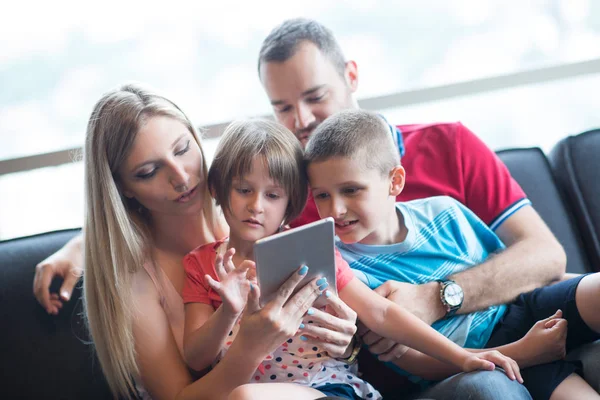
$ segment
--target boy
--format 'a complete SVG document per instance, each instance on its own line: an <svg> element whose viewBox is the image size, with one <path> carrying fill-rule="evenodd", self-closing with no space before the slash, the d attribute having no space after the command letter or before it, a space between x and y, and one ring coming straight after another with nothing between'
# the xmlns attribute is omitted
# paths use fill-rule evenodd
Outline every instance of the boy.
<svg viewBox="0 0 600 400"><path fill-rule="evenodd" d="M518 340L539 320L546 318L560 308L568 322L567 350L600 338L600 315L593 310L600 307L600 274L585 275L522 295L512 304L492 306L484 310L467 314L455 314L462 303L464 294L455 288L450 276L476 265L504 249L504 245L488 227L463 205L449 197L436 197L396 204L395 198L403 190L406 176L387 126L378 115L358 110L347 110L330 117L315 130L306 147L307 170L314 199L321 217L335 218L338 248L357 276L373 289L389 279L417 284L439 284L447 316L432 326L441 333L462 346L479 349L507 344ZM577 374L577 366L565 361L527 360L527 349L517 346L518 352L501 351L521 363L526 387L534 398L600 398L596 392ZM443 369L439 364L410 349L394 363L412 375Z"/></svg>

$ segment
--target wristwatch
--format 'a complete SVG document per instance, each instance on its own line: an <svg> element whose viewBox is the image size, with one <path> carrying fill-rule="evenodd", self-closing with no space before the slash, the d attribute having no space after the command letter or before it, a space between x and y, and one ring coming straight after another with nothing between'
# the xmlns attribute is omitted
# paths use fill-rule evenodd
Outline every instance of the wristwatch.
<svg viewBox="0 0 600 400"><path fill-rule="evenodd" d="M464 293L462 287L452 280L445 279L443 280L437 280L440 284L440 298L442 303L446 310L446 314L445 317L449 317L454 315L461 307L463 303L464 297Z"/></svg>

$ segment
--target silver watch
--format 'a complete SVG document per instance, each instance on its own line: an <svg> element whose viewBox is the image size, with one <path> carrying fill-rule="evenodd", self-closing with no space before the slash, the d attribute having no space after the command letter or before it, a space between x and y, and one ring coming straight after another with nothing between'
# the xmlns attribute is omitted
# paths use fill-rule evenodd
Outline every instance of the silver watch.
<svg viewBox="0 0 600 400"><path fill-rule="evenodd" d="M461 307L463 303L464 299L464 293L462 287L452 280L446 280L437 280L440 284L440 299L446 310L446 314L445 317L449 317L455 314Z"/></svg>

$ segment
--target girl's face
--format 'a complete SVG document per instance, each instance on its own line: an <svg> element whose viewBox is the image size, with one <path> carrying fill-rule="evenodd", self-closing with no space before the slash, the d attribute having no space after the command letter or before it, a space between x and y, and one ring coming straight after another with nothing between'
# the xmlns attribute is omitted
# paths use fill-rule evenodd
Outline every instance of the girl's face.
<svg viewBox="0 0 600 400"><path fill-rule="evenodd" d="M206 180L202 173L202 155L198 144L191 133L184 124L173 118L162 116L156 116L148 119L137 134L130 153L119 172L121 187L124 195L129 198L134 198L153 214L188 215L198 215L202 210L206 188Z"/></svg>
<svg viewBox="0 0 600 400"><path fill-rule="evenodd" d="M253 160L251 171L246 176L233 178L229 202L230 208L224 207L224 214L230 229L231 234L242 240L253 242L276 233L283 221L289 202L289 197L285 190L269 176L268 168L262 156L256 156Z"/></svg>

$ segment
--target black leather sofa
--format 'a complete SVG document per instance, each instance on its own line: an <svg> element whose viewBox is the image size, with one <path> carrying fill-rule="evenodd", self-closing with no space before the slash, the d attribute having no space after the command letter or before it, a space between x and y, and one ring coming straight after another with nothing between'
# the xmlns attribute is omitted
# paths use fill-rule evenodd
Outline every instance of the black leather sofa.
<svg viewBox="0 0 600 400"><path fill-rule="evenodd" d="M98 363L91 350L81 317L80 284L73 295L73 300L66 305L56 317L47 315L32 296L32 284L36 264L59 248L79 230L66 230L0 242L0 353L0 398L49 399L102 399L111 398ZM600 151L600 129L569 137L559 142L547 158L539 148L501 150L498 154L527 193L534 206L565 248L568 257L567 272L581 273L598 270L600 266L600 164L597 155ZM593 345L592 363L600 364L600 342ZM53 282L53 289L58 290L61 282ZM600 389L596 381L596 390Z"/></svg>

